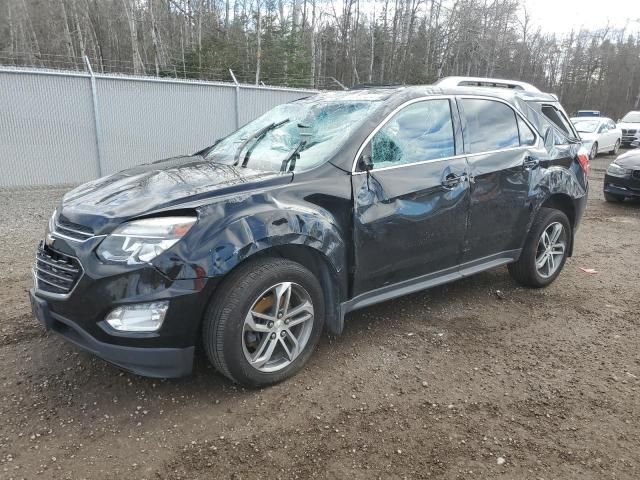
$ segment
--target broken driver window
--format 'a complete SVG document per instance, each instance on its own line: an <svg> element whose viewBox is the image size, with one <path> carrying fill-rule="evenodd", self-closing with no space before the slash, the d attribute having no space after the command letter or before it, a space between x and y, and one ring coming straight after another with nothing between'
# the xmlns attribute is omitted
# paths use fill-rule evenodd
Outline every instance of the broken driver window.
<svg viewBox="0 0 640 480"><path fill-rule="evenodd" d="M420 101L404 108L388 121L375 135L372 141L372 160L374 168L381 168L455 156L454 134L449 100L444 99Z"/></svg>

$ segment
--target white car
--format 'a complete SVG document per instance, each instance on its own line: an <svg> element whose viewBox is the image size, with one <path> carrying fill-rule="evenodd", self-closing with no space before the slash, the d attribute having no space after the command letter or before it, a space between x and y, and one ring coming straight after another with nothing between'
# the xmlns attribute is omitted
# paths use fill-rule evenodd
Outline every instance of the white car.
<svg viewBox="0 0 640 480"><path fill-rule="evenodd" d="M571 120L580 136L583 141L583 145L590 151L590 158L593 159L600 153L606 152L612 155L616 155L622 142L622 131L610 118L602 117L573 117Z"/></svg>
<svg viewBox="0 0 640 480"><path fill-rule="evenodd" d="M619 126L622 131L622 145L626 147L636 147L640 146L640 111L629 111L619 122Z"/></svg>

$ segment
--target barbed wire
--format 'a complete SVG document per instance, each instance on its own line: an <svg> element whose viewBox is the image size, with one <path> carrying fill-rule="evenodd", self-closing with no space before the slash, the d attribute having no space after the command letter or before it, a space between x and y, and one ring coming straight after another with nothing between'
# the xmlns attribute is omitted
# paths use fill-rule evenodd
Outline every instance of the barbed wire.
<svg viewBox="0 0 640 480"><path fill-rule="evenodd" d="M139 63L136 67L133 61L114 59L98 59L94 57L88 58L94 72L99 73L119 74L155 78L169 78L193 80L218 81L230 83L232 78L228 68L221 67L213 68L193 69L191 65L173 63L169 64L158 64L146 62ZM33 54L25 52L0 52L0 65L38 69L87 72L85 57L54 54ZM267 85L303 88L317 88L328 89L341 88L329 77L318 75L314 77L308 74L298 73L271 73L267 71L259 76L258 85ZM256 74L255 70L234 70L235 78L243 84L255 84ZM137 68L141 66L143 71Z"/></svg>

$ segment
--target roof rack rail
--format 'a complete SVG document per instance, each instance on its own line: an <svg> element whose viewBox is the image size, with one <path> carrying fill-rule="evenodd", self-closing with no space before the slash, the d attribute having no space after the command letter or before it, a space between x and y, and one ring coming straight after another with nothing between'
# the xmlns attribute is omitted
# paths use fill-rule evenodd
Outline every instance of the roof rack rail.
<svg viewBox="0 0 640 480"><path fill-rule="evenodd" d="M509 89L540 93L541 91L536 87L528 83L514 80L478 77L470 77L453 76L449 77L445 77L435 82L434 85L441 87L458 87L462 86L502 88Z"/></svg>
<svg viewBox="0 0 640 480"><path fill-rule="evenodd" d="M386 83L377 84L371 83L363 83L359 84L356 84L349 89L354 90L368 89L383 88L397 88L402 86L404 86L400 84Z"/></svg>

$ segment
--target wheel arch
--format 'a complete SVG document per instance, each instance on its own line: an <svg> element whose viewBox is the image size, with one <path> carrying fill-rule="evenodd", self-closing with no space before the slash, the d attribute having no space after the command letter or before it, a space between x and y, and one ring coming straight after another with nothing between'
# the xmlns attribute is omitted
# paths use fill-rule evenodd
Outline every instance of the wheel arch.
<svg viewBox="0 0 640 480"><path fill-rule="evenodd" d="M576 225L576 208L573 200L568 194L562 193L554 193L547 198L544 202L542 202L538 210L542 208L551 208L563 212L569 220L571 228L571 240L567 256L572 257L574 241L574 233Z"/></svg>
<svg viewBox="0 0 640 480"><path fill-rule="evenodd" d="M343 328L343 319L340 313L340 303L345 300L347 290L345 270L338 271L327 256L320 251L309 246L297 244L282 244L266 248L247 258L274 257L280 257L295 261L311 271L320 282L324 293L325 311L325 325L332 334L341 335Z"/></svg>
<svg viewBox="0 0 640 480"><path fill-rule="evenodd" d="M217 291L224 279L233 271L250 261L272 258L284 258L300 264L312 272L320 283L324 293L325 313L325 325L332 334L339 335L343 329L343 318L340 314L340 304L344 300L347 290L346 269L338 270L328 256L320 250L301 243L280 243L257 250L253 250L245 255L237 257L237 261L233 265L224 275L211 293L211 298L215 297Z"/></svg>

